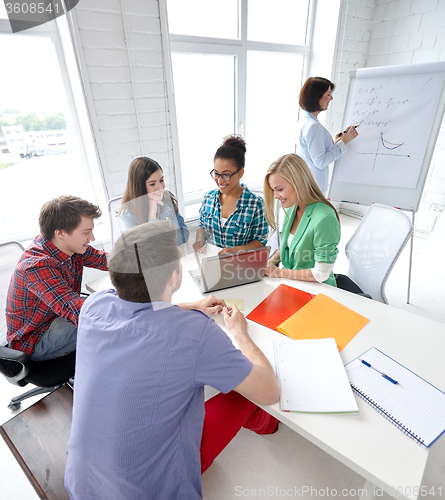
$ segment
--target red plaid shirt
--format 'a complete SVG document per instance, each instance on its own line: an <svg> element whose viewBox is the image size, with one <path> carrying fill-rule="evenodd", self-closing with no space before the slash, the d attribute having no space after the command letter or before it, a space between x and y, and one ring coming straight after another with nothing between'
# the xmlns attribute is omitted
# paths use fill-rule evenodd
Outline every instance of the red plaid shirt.
<svg viewBox="0 0 445 500"><path fill-rule="evenodd" d="M42 335L48 330L53 320L58 317L62 317L72 324L77 325L81 307L84 301L80 296L83 266L107 270L106 252L94 249L90 245L83 255L74 253L71 257L61 251L50 241L39 234L24 252L19 261L11 278L6 305L7 339L11 348L23 351L31 356Z"/></svg>

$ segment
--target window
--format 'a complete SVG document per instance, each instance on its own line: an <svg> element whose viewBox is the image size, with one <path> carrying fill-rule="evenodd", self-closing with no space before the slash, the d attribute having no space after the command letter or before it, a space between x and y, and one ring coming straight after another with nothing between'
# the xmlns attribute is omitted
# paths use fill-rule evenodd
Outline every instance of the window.
<svg viewBox="0 0 445 500"><path fill-rule="evenodd" d="M209 173L213 168L213 156L220 139L229 132L234 130L235 112L234 105L235 93L234 86L235 70L234 59L233 55L205 54L189 54L177 53L172 55L172 62L174 70L177 118L178 122L180 154L184 162L184 167L182 171L182 180L184 193L207 190L211 180ZM191 74L199 75L199 81L194 85L189 85ZM192 126L193 130L188 127Z"/></svg>
<svg viewBox="0 0 445 500"><path fill-rule="evenodd" d="M38 143L33 140L32 133L37 130L58 129L64 127L71 129L73 120L68 102L59 62L56 53L53 36L9 35L4 33L0 38L0 51L2 59L8 70L0 80L0 112L2 116L2 125L19 126L14 132L15 141L7 140L10 152L9 167L0 170L0 213L3 214L0 220L0 239L15 238L17 233L35 236L38 232L38 215L43 204L50 199L65 194L72 194L94 202L96 198L87 170L77 167L82 164L77 143L73 142L71 151L52 151L50 155L46 149L57 144L45 144L44 140ZM54 133L50 133L45 137L53 137Z"/></svg>
<svg viewBox="0 0 445 500"><path fill-rule="evenodd" d="M3 128L12 127L4 133L10 153L2 155L0 176L0 241L32 239L39 232L38 217L42 205L51 198L70 193L97 204L98 197L95 188L103 189L91 180L91 168L85 151L83 130L90 127L81 127L72 91L74 83L69 84L69 76L57 22L53 21L21 33L11 34L8 21L0 20L0 50L3 68L8 68L0 80L0 124ZM56 135L67 144L58 144L52 139ZM8 138L14 137L14 142Z"/></svg>
<svg viewBox="0 0 445 500"><path fill-rule="evenodd" d="M276 0L214 0L210 2L203 0L166 0L168 17L182 183L187 216L195 215L204 192L215 187L208 173L213 167L213 156L224 136L234 133L241 134L247 142L246 167L244 181L250 188L261 188L265 173L271 162L286 153L293 152L299 111L298 94L302 84L309 52L310 0ZM186 206L193 203L199 203L190 210Z"/></svg>
<svg viewBox="0 0 445 500"><path fill-rule="evenodd" d="M201 0L167 0L168 10L169 28L171 33L194 36L230 39L238 39L238 0Z"/></svg>

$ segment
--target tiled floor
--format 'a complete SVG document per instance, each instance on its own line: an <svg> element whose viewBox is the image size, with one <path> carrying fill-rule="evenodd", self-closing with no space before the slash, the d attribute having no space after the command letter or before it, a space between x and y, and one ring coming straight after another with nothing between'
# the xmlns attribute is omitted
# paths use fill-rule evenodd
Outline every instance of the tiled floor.
<svg viewBox="0 0 445 500"><path fill-rule="evenodd" d="M225 500L258 496L271 498L314 497L316 493L326 496L326 488L347 491L346 498L358 497L358 490L364 485L364 479L285 426L281 426L280 431L272 436L258 436L243 429L203 476L204 500ZM445 323L445 264L442 256L445 243L445 218L441 219L427 242L415 237L413 257L410 304L406 303L409 261L409 244L404 251L387 282L386 290L390 305L404 309ZM0 500L34 500L39 499L1 438L0 441ZM431 448L423 483L427 492L434 491L430 488L435 486L436 496L440 485L445 496L445 438L443 437ZM15 415L6 407L9 398L21 392L0 376L0 424ZM342 249L360 221L354 218L342 216ZM346 274L348 268L347 259L341 251L334 271ZM35 399L22 405L23 409L35 402ZM434 498L429 494L422 498ZM382 498L391 498L385 493Z"/></svg>

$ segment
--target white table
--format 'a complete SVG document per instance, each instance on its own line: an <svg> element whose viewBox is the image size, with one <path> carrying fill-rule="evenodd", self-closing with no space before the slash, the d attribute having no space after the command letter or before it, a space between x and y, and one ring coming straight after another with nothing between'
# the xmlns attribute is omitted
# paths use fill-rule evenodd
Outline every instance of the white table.
<svg viewBox="0 0 445 500"><path fill-rule="evenodd" d="M417 499L428 455L428 451L413 441L358 397L359 415L336 415L285 413L280 411L279 404L262 407L285 424L365 478L368 490L364 497L371 498L375 486L399 498ZM314 294L324 293L371 320L341 352L342 362L347 363L371 347L375 346L439 388L445 391L445 364L442 357L445 352L445 325L329 286L316 283L287 280L275 280L266 278L261 282L216 292L215 297L243 299L243 311L246 315L278 285L284 283ZM173 303L193 301L203 297L187 271L197 266L192 254L182 259L184 269L182 286L173 296ZM282 335L249 320L249 334L274 367L273 340ZM110 287L107 279L102 278L88 284L89 290L98 290ZM222 317L218 316L214 320L224 328Z"/></svg>

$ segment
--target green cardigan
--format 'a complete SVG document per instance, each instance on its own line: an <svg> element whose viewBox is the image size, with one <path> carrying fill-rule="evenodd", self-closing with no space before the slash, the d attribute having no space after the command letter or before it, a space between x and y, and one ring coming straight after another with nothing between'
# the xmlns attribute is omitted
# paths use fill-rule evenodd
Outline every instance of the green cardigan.
<svg viewBox="0 0 445 500"><path fill-rule="evenodd" d="M280 256L284 269L310 269L314 268L316 262L334 264L338 251L337 246L340 240L340 225L333 209L329 206L321 202L317 202L307 206L291 242L290 247L286 246L297 207L295 206L286 210L286 215L282 231L281 239ZM324 283L334 286L336 286L336 282L332 272L329 278Z"/></svg>

